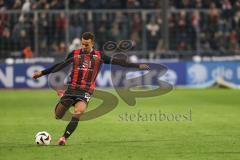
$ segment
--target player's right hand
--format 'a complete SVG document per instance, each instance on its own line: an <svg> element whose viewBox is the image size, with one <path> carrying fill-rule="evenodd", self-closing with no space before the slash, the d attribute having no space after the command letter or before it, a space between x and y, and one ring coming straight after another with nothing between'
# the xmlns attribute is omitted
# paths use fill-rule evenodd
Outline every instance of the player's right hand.
<svg viewBox="0 0 240 160"><path fill-rule="evenodd" d="M37 79L43 75L41 71L37 71L39 72L35 72L32 77L33 79Z"/></svg>
<svg viewBox="0 0 240 160"><path fill-rule="evenodd" d="M140 70L150 70L150 66L147 64L140 64L139 67Z"/></svg>

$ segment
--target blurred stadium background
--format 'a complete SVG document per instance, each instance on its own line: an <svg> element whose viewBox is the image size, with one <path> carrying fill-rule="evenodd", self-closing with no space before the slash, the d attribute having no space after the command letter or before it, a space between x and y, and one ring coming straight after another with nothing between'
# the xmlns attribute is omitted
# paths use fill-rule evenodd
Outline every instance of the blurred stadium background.
<svg viewBox="0 0 240 160"><path fill-rule="evenodd" d="M171 160L190 159L239 159L240 140L239 115L239 96L240 80L240 0L0 0L0 123L0 159L22 159L20 155L24 155L24 159L147 159L167 159ZM81 34L86 31L95 32L96 48L102 51L104 44L108 41L132 40L134 47L126 53L131 61L163 64L168 67L168 71L163 77L159 77L160 71L156 68L152 68L155 74L149 79L152 85L159 85L158 80L164 80L172 84L176 89L164 96L147 99L137 99L137 107L130 107L119 98L118 107L111 112L101 117L91 121L83 122L69 142L69 146L59 149L53 145L47 148L34 146L34 134L44 129L52 134L54 144L57 139L65 128L66 123L62 121L56 121L53 117L54 106L59 101L55 92L48 90L33 90L38 89L49 88L47 76L35 81L30 78L36 70L41 70L52 65L66 57L67 53L76 48L80 47L80 40ZM140 109L142 113L151 113L161 111L168 113L187 113L192 110L192 121L188 122L122 122L118 115L125 113L138 113ZM111 88L111 74L109 65L104 65L96 82L98 88ZM57 84L66 77L62 72L54 73L53 82ZM99 101L93 98L90 104L89 110L99 105ZM121 80L121 76L115 76L115 80L120 82L115 87L125 85ZM115 90L106 90L115 95ZM210 87L214 89L198 89ZM113 75L119 75L117 70ZM228 89L215 89L219 87ZM116 53L106 52L111 55Z"/></svg>
<svg viewBox="0 0 240 160"><path fill-rule="evenodd" d="M136 0L109 0L111 1L101 0L97 1L91 0L25 0L0 0L0 57L2 64L6 63L10 64L24 61L20 58L27 58L29 61L37 63L53 63L64 58L68 52L80 46L80 41L79 39L84 31L91 31L95 33L96 39L96 48L103 51L103 45L108 41L132 40L134 44L133 49L127 53L134 60L138 62L146 60L161 62L175 62L170 65L166 64L170 70L168 78L172 79L173 85L182 86L200 84L208 82L217 78L221 78L235 84L239 84L240 70L238 63L240 51L240 0ZM22 84L21 84L15 84L19 88L30 87ZM196 66L190 62L204 62ZM0 82L0 88L8 87ZM23 72L20 68L14 73ZM6 68L1 64L1 69ZM19 78L20 82L25 80ZM15 79L14 81L12 87L14 88Z"/></svg>

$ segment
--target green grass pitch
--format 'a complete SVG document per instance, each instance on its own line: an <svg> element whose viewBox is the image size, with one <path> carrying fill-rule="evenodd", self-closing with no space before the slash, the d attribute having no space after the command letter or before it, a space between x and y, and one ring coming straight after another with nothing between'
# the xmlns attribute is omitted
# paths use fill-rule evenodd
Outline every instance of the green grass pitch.
<svg viewBox="0 0 240 160"><path fill-rule="evenodd" d="M58 99L54 91L46 90L34 91L24 90L0 91L0 159L9 160L60 160L64 159L69 160L93 160L134 159L188 160L227 160L240 159L240 90L208 89L206 90L175 90L163 96L137 99L137 105L134 107L130 107L120 99L118 106L113 111L94 120L80 122L77 129L64 147L57 146L56 142L63 132L67 123L64 121L55 120L53 112ZM37 146L34 142L34 135L40 131L48 131L52 136L52 142L50 146ZM161 119L149 118L151 114L159 114L159 112L167 115L169 119ZM99 100L93 99L89 106L89 110L99 104ZM171 115L180 115L179 119L171 119ZM139 119L138 114L144 116ZM115 95L117 93L107 90ZM133 115L132 119L129 118Z"/></svg>

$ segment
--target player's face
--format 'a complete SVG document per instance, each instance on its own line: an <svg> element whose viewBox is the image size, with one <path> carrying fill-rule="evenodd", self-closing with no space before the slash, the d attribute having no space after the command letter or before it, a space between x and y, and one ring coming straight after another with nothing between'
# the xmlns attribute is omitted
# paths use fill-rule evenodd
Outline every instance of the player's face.
<svg viewBox="0 0 240 160"><path fill-rule="evenodd" d="M91 39L87 40L86 40L82 38L82 48L85 52L90 53L90 52L93 47L94 43Z"/></svg>

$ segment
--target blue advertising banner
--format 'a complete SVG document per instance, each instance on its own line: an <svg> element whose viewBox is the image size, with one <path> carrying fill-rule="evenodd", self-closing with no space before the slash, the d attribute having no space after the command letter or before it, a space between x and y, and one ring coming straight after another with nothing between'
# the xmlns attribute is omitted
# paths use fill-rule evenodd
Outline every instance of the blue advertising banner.
<svg viewBox="0 0 240 160"><path fill-rule="evenodd" d="M162 70L160 69L158 64L152 64L151 72L151 76L143 76L147 71L136 71L127 73L128 69L124 73L124 69L120 67L115 70L111 74L110 65L104 65L98 75L96 82L96 87L111 87L113 82L112 83L112 78L114 81L114 85L117 87L127 86L127 80L135 77L142 76L142 80L138 85L148 84L155 85L159 85L159 80L165 81L173 85L182 85L186 84L186 63L166 63L162 64L167 68L167 72L163 75L161 74ZM39 80L34 80L31 78L32 74L36 71L42 70L52 65L53 64L47 63L41 63L37 64L16 64L10 65L0 64L0 88L48 88L48 77L44 76L38 79ZM65 73L57 72L59 73L55 73L57 78L63 78L67 77Z"/></svg>
<svg viewBox="0 0 240 160"><path fill-rule="evenodd" d="M37 64L31 65L25 64L5 65L1 64L0 67L0 88L44 88L48 87L47 78L48 77L43 77L37 80L33 80L31 77L34 72L37 71L42 70L49 66L49 64Z"/></svg>
<svg viewBox="0 0 240 160"><path fill-rule="evenodd" d="M187 63L187 75L186 79L187 85L201 85L215 80L219 78L223 79L224 81L232 83L236 85L240 85L240 63L238 62L204 62L202 63Z"/></svg>
<svg viewBox="0 0 240 160"><path fill-rule="evenodd" d="M162 65L166 65L168 69L167 73L162 77L165 77L165 80L173 85L185 85L186 83L186 63L182 63L184 62L180 63L165 63Z"/></svg>
<svg viewBox="0 0 240 160"><path fill-rule="evenodd" d="M188 62L186 63L166 63L162 64L167 68L167 72L163 75L161 73L161 68L156 64L152 64L151 69L151 75L143 76L149 71L134 71L128 73L128 69L114 67L114 71L111 72L110 65L104 65L98 75L96 82L96 87L111 87L114 79L114 85L117 87L128 86L128 80L137 77L142 77L141 81L134 82L138 85L148 84L155 85L159 85L159 81L165 81L175 86L203 86L206 84L211 84L218 78L220 78L227 82L237 85L240 85L240 62L206 62L198 63ZM34 72L37 71L42 70L52 65L53 64L47 63L39 63L37 64L14 64L12 65L0 64L0 88L48 88L48 80L49 80L47 76L42 77L37 80L33 80L31 77ZM59 72L52 75L56 77L55 79L63 78L67 75L63 72Z"/></svg>
<svg viewBox="0 0 240 160"><path fill-rule="evenodd" d="M143 84L159 85L159 80L165 81L173 85L184 85L186 82L186 71L185 67L186 69L185 63L167 63L163 64L160 64L167 68L167 72L163 75L162 76L160 67L161 68L162 67L157 64L151 64L151 74L147 76L148 78L144 77L144 75L149 71L140 71L130 72L125 75L126 72L123 71L127 70L121 67L115 67L115 65L111 74L110 66L108 65L104 65L102 69L97 78L96 83L98 87L108 87L112 86L112 78L114 81L114 85L118 87L126 87L127 80L133 78L142 76L141 82L136 82L136 85L145 85Z"/></svg>

